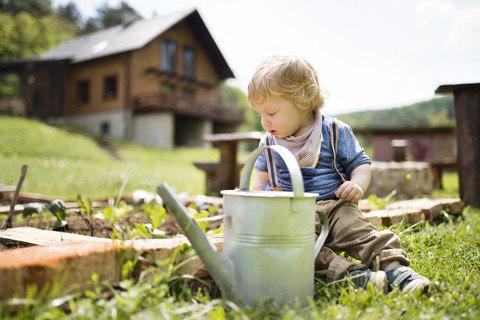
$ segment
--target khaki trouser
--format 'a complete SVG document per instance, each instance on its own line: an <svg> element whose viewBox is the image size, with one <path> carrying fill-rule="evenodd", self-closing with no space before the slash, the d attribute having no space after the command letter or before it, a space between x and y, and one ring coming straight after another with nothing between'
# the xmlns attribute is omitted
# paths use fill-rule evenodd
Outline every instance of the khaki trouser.
<svg viewBox="0 0 480 320"><path fill-rule="evenodd" d="M316 209L323 212L328 217L329 225L329 233L324 246L315 260L315 268L317 276L328 282L334 281L344 277L348 271L368 269L377 270L383 262L398 260L401 264L409 266L410 262L401 246L399 237L390 230L384 230L378 231L373 225L366 221L357 204L343 200L327 200L317 202ZM360 261L362 263L357 263L335 253L338 252L344 252L350 256ZM318 234L320 231L320 224L317 223L316 230Z"/></svg>

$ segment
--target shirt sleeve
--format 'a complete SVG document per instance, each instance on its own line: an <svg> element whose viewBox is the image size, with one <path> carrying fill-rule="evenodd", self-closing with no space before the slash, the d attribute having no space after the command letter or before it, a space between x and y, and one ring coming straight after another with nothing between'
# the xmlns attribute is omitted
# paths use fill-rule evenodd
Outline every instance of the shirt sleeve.
<svg viewBox="0 0 480 320"><path fill-rule="evenodd" d="M350 179L351 174L355 168L363 164L371 164L372 162L370 158L366 154L364 150L360 145L358 141L354 135L352 130L350 126L341 121L337 120L338 122L339 134L339 140L337 154L339 163L343 167L344 171Z"/></svg>

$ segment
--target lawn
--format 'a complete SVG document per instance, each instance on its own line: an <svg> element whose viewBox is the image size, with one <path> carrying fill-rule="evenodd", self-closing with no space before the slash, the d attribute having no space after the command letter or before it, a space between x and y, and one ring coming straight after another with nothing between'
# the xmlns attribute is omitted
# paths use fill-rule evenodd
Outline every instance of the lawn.
<svg viewBox="0 0 480 320"><path fill-rule="evenodd" d="M193 165L193 161L218 161L219 153L217 148L176 148L171 150L154 148L112 139L111 143L121 156L121 160L114 159L96 143L95 137L72 129L64 130L46 125L37 121L14 117L0 116L0 185L17 185L23 163L28 165L27 175L22 187L22 191L42 194L67 199L75 199L78 193L93 199L116 196L126 178L125 194L129 194L138 189L154 192L155 188L163 182L167 182L179 192L186 192L191 195L205 194L205 174Z"/></svg>
<svg viewBox="0 0 480 320"><path fill-rule="evenodd" d="M480 319L480 209L466 208L461 218L446 217L441 224L409 227L398 225L392 227L401 238L403 247L412 261L411 267L429 278L433 283L428 294L409 295L394 291L386 295L374 290L355 289L344 283L330 284L315 282L315 293L308 308L298 308L276 305L272 303L249 308L221 299L217 291L191 289L175 272L175 267L168 261L158 261L137 281L127 275L118 288L96 282L96 276L92 277L95 288L83 294L74 294L61 299L27 300L23 307L12 313L0 302L0 319L376 319ZM219 159L216 149L186 149L160 150L120 141L112 141L124 160L115 160L99 148L92 137L47 126L36 121L0 116L0 184L13 185L17 183L22 163L30 166L23 190L73 199L79 193L91 198L115 196L127 177L126 194L138 189L153 191L162 181L166 181L180 192L185 191L194 194L203 193L204 175L192 165L192 161L209 161ZM458 180L455 174L447 174L443 180L446 190L435 190L434 197L458 196Z"/></svg>

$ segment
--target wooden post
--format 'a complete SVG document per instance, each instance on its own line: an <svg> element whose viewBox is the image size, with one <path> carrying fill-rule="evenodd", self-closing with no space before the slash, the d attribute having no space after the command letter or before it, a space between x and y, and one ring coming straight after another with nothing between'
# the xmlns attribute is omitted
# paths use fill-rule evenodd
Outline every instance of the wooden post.
<svg viewBox="0 0 480 320"><path fill-rule="evenodd" d="M219 170L218 175L219 190L233 190L236 186L236 180L239 179L235 177L236 173L237 161L238 141L230 141L228 142L224 142L219 144L221 156L220 162L220 166Z"/></svg>
<svg viewBox="0 0 480 320"><path fill-rule="evenodd" d="M2 229L11 228L13 224L14 208L21 188L26 175L28 166L27 165L23 165L21 169L21 174L18 182L12 199L11 198L11 203L9 212L7 217L3 223L0 228Z"/></svg>
<svg viewBox="0 0 480 320"><path fill-rule="evenodd" d="M393 149L393 160L396 162L401 162L406 161L406 157L407 151L408 141L404 139L395 139L391 141L391 145Z"/></svg>
<svg viewBox="0 0 480 320"><path fill-rule="evenodd" d="M457 165L459 177L459 190L461 199L468 205L478 208L480 208L480 115L480 83L473 84L441 85L434 93L454 93L455 107L457 146Z"/></svg>

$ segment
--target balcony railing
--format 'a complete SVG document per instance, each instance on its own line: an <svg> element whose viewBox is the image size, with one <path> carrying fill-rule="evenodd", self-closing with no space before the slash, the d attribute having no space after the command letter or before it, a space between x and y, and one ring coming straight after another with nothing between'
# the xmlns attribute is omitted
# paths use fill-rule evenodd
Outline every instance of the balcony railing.
<svg viewBox="0 0 480 320"><path fill-rule="evenodd" d="M176 114L186 115L194 117L204 118L208 118L218 122L229 123L240 123L244 121L243 110L201 102L196 100L178 97L170 94L152 94L148 95L142 95L135 98L134 113L139 113L159 111L170 111Z"/></svg>

